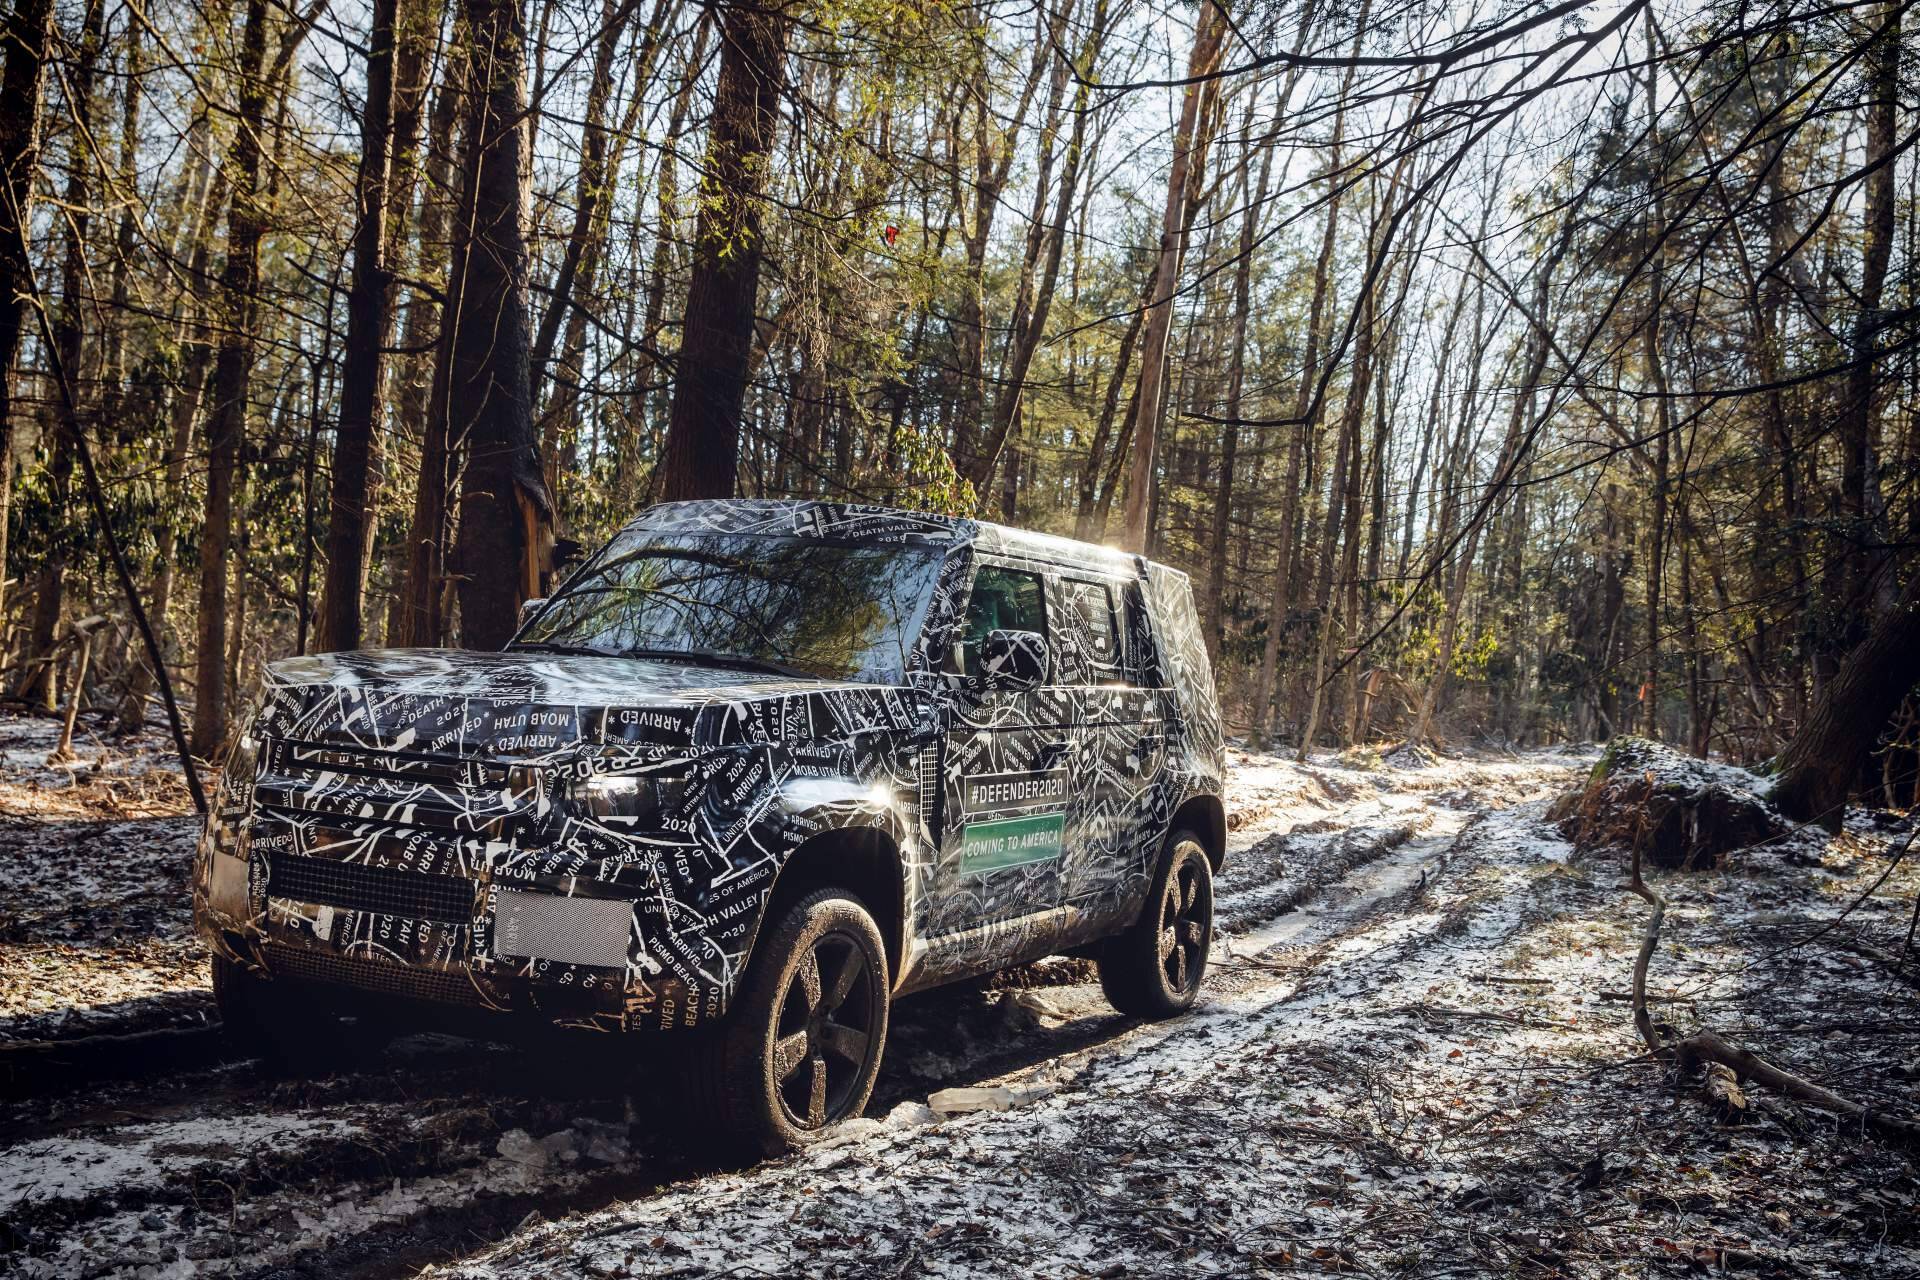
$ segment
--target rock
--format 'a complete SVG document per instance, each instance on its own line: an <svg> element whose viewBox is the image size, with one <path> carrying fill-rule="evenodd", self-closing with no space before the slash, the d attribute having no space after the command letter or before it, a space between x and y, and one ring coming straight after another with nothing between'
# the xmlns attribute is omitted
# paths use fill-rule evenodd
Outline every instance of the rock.
<svg viewBox="0 0 1920 1280"><path fill-rule="evenodd" d="M1562 793L1549 803L1545 816L1550 824L1559 825L1575 812L1586 794L1584 788L1575 788Z"/></svg>
<svg viewBox="0 0 1920 1280"><path fill-rule="evenodd" d="M514 1128L503 1133L496 1146L496 1150L500 1156L523 1164L544 1165L546 1161L546 1153L524 1129Z"/></svg>
<svg viewBox="0 0 1920 1280"><path fill-rule="evenodd" d="M884 1121L885 1126L889 1128L905 1128L929 1125L937 1122L939 1118L930 1107L921 1102L907 1101L899 1104L890 1111Z"/></svg>
<svg viewBox="0 0 1920 1280"><path fill-rule="evenodd" d="M853 1117L834 1126L831 1133L810 1148L816 1152L854 1143L883 1131L885 1125L879 1120L867 1117Z"/></svg>
<svg viewBox="0 0 1920 1280"><path fill-rule="evenodd" d="M1001 1086L948 1088L929 1095L927 1107L940 1118L982 1111L1006 1111L1042 1100L1056 1092L1052 1085L1032 1085L1019 1087Z"/></svg>
<svg viewBox="0 0 1920 1280"><path fill-rule="evenodd" d="M1761 779L1745 771L1692 757L1659 743L1636 737L1619 737L1612 742L1592 772L1584 789L1555 801L1548 814L1565 836L1581 847L1640 848L1651 866L1669 869L1704 869L1722 866L1733 851L1786 833L1791 827L1760 795Z"/></svg>
<svg viewBox="0 0 1920 1280"><path fill-rule="evenodd" d="M1022 990L1014 993L1012 997L1015 1002L1041 1019L1050 1019L1058 1021L1071 1021L1072 1015L1036 991Z"/></svg>
<svg viewBox="0 0 1920 1280"><path fill-rule="evenodd" d="M534 1169L544 1168L550 1163L577 1160L579 1153L576 1147L576 1138L573 1130L561 1130L540 1139L533 1139L526 1130L517 1128L504 1132L496 1147L498 1154L507 1159Z"/></svg>

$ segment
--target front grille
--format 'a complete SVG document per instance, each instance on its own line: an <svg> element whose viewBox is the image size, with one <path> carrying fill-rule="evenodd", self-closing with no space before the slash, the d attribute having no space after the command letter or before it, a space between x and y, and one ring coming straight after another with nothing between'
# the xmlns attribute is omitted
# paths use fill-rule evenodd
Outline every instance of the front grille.
<svg viewBox="0 0 1920 1280"><path fill-rule="evenodd" d="M459 877L409 871L282 854L271 859L267 892L269 896L420 920L462 924L472 922L475 882Z"/></svg>
<svg viewBox="0 0 1920 1280"><path fill-rule="evenodd" d="M264 748L264 763L254 791L256 804L299 820L309 816L326 816L417 828L507 837L509 827L540 808L540 771L528 765L493 760L344 747L271 737Z"/></svg>
<svg viewBox="0 0 1920 1280"><path fill-rule="evenodd" d="M476 988L470 976L463 972L409 967L385 962L349 959L332 953L293 947L267 947L264 956L270 973L296 980L348 987L380 994L436 1003L492 1008L492 1003Z"/></svg>

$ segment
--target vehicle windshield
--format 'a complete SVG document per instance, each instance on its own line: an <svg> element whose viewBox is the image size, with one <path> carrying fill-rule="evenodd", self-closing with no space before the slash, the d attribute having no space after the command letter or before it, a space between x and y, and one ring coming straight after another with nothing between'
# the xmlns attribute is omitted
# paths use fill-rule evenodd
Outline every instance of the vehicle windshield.
<svg viewBox="0 0 1920 1280"><path fill-rule="evenodd" d="M523 628L511 647L675 658L782 673L886 683L900 683L941 554L934 550L896 545L859 545L762 535L676 534L638 530L616 538Z"/></svg>

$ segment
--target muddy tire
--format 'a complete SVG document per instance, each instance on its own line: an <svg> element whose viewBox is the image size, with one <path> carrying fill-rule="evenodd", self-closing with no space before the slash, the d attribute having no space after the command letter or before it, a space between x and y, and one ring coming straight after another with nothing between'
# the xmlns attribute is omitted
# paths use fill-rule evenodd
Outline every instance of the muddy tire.
<svg viewBox="0 0 1920 1280"><path fill-rule="evenodd" d="M1181 829L1169 838L1169 851L1139 920L1125 932L1108 940L1096 960L1102 987L1109 1002L1122 1013L1149 1018L1165 1018L1189 1009L1197 997L1211 945L1213 926L1213 894L1210 861L1197 835Z"/></svg>
<svg viewBox="0 0 1920 1280"><path fill-rule="evenodd" d="M273 1074L300 1074L326 1070L339 1054L340 1019L297 993L259 977L238 963L217 954L211 960L211 985L227 1041L237 1054L257 1059Z"/></svg>
<svg viewBox="0 0 1920 1280"><path fill-rule="evenodd" d="M696 1143L711 1143L716 1154L777 1155L821 1139L838 1121L859 1115L871 1094L883 1051L888 1022L890 987L884 944L872 916L851 892L827 887L789 904L761 931L742 987L723 1022L689 1036L678 1062L688 1138Z"/></svg>

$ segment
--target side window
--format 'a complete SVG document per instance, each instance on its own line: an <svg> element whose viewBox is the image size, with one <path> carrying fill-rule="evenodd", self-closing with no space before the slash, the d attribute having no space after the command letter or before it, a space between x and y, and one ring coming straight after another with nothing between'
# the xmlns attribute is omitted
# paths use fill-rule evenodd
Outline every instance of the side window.
<svg viewBox="0 0 1920 1280"><path fill-rule="evenodd" d="M964 669L968 675L976 674L981 641L993 630L1029 631L1046 634L1043 582L1038 574L983 563L977 571L970 596L963 635L963 653Z"/></svg>
<svg viewBox="0 0 1920 1280"><path fill-rule="evenodd" d="M1072 635L1057 637L1062 647L1071 646L1076 650L1069 665L1081 678L1090 683L1104 683L1124 680L1123 660L1124 646L1117 618L1112 587L1108 583L1074 579L1061 579L1066 629Z"/></svg>
<svg viewBox="0 0 1920 1280"><path fill-rule="evenodd" d="M1142 590L1137 582L1129 582L1124 589L1126 624L1129 641L1126 647L1125 674L1129 682L1142 687L1161 687L1164 683L1160 673L1156 650Z"/></svg>

